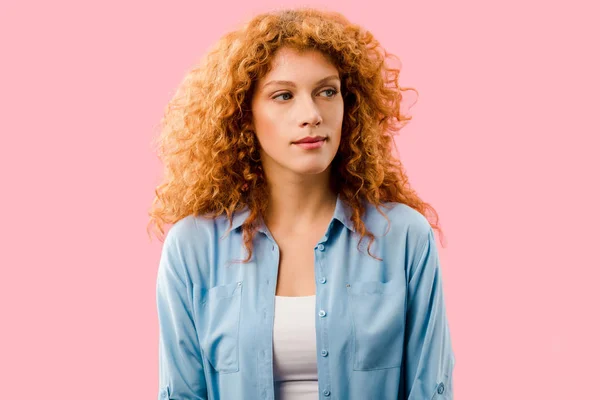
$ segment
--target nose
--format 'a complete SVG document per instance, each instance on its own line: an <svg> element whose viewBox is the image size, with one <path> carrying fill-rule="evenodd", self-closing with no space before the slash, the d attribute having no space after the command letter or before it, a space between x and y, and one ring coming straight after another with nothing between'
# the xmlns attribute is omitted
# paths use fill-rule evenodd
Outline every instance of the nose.
<svg viewBox="0 0 600 400"><path fill-rule="evenodd" d="M301 115L300 122L300 126L302 127L306 125L314 126L318 126L322 122L322 118L318 108L316 107L315 102L311 100L303 102L302 108L300 111Z"/></svg>

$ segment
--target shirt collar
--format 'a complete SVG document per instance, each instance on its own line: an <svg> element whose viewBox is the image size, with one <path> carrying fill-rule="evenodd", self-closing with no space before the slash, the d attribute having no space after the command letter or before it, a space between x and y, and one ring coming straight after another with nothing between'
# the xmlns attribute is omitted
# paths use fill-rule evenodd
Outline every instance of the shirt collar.
<svg viewBox="0 0 600 400"><path fill-rule="evenodd" d="M338 220L351 231L355 232L354 225L351 220L352 212L352 208L347 205L341 198L339 194L337 196L335 208L333 218ZM250 209L246 206L240 210L234 211L231 230L235 230L240 227L250 214ZM260 223L263 225L258 229L263 229L264 223L261 219Z"/></svg>

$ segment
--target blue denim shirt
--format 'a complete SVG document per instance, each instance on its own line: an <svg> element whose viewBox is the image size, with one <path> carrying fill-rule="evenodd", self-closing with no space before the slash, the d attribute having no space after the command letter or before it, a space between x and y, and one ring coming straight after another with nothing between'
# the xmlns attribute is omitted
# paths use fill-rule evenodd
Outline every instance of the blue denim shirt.
<svg viewBox="0 0 600 400"><path fill-rule="evenodd" d="M453 399L452 375L455 362L445 308L440 264L433 231L425 217L402 203L385 203L389 208L383 209L390 221L389 232L386 219L370 204L362 220L376 237L370 252L384 260L378 261L365 253L369 238L364 237L360 253L357 248L359 237L350 219L350 208L338 197L335 212L324 235L314 247L314 267L316 291L315 311L319 400L370 400L405 399L410 400ZM173 224L165 238L158 270L156 287L159 328L159 399L202 399L207 400L274 399L273 362L273 319L280 249L263 221L254 241L254 253L250 263L230 263L235 259L244 259L247 254L243 246L241 226L249 213L247 208L233 215L233 229L227 234L229 222L225 216L213 219L190 215Z"/></svg>

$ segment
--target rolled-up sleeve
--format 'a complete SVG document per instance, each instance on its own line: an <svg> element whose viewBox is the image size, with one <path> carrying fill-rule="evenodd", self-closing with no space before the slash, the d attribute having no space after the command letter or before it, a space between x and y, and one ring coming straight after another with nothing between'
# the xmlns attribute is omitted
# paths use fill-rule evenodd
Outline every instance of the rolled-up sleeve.
<svg viewBox="0 0 600 400"><path fill-rule="evenodd" d="M421 249L413 258L415 262L411 264L407 270L407 279L408 285L406 327L404 350L403 374L404 390L400 390L400 398L408 400L425 400L440 399L449 400L453 399L453 372L455 361L451 340L444 299L440 263L433 231L430 227L427 239Z"/></svg>
<svg viewBox="0 0 600 400"><path fill-rule="evenodd" d="M182 400L186 399L203 400L208 399L201 352L198 342L191 300L192 293L177 236L171 228L164 241L157 275L156 290L156 296L159 326L159 386L158 400Z"/></svg>

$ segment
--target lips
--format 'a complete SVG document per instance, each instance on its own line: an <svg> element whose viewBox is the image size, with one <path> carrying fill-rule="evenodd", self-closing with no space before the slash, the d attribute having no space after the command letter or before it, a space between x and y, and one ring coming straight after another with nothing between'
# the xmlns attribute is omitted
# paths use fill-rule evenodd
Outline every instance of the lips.
<svg viewBox="0 0 600 400"><path fill-rule="evenodd" d="M292 143L295 143L293 144L304 143L313 143L321 141L325 139L326 138L318 136L316 137L306 137L298 141Z"/></svg>

